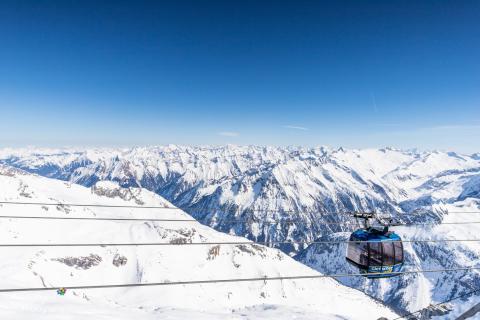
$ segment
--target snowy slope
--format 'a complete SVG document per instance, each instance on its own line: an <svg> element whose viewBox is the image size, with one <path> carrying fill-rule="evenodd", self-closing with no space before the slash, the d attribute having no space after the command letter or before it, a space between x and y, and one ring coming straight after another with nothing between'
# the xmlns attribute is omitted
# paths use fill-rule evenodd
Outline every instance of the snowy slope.
<svg viewBox="0 0 480 320"><path fill-rule="evenodd" d="M118 181L122 186L142 186L160 195L209 226L221 231L259 241L308 241L325 238L346 238L352 227L323 224L327 222L352 222L351 217L342 213L348 211L375 211L390 214L400 221L422 223L480 220L480 215L445 214L449 211L480 211L480 159L479 155L464 155L452 152L403 150L389 148L356 150L325 148L233 146L212 147L171 146L122 149L49 150L45 149L0 149L0 162L42 175L89 186L100 180ZM412 276L372 283L360 279L342 282L383 300L399 311L412 310L468 290L480 284L476 274ZM478 264L479 249L475 243L427 244L408 247L407 263L414 268L469 266ZM345 248L327 248L296 245L277 245L280 249L319 271L327 273L333 270L349 270L343 259ZM407 238L476 238L479 231L474 224L465 226L453 225L445 231L446 226L407 228L398 231ZM288 220L295 219L295 223L270 223L283 219ZM255 223L231 222L253 218Z"/></svg>
<svg viewBox="0 0 480 320"><path fill-rule="evenodd" d="M110 289L70 290L65 297L56 296L55 291L11 293L0 293L0 319L83 319L88 316L97 319L184 319L361 319L395 316L391 311L360 292L341 285L331 278L310 280L253 282ZM319 274L277 250L257 245L230 245L217 247L206 246L90 247L1 248L4 259L0 259L0 288L85 285L240 278L287 275L311 275ZM152 242L238 242L246 239L220 233L196 222L84 221L0 219L0 239L2 243L61 243ZM158 195L144 189L122 188L111 182L98 182L90 188L37 176L6 166L0 166L0 201L45 202L174 207ZM149 217L182 219L190 217L179 209L146 209L58 206L19 206L4 204L0 206L0 215L22 215L102 217Z"/></svg>

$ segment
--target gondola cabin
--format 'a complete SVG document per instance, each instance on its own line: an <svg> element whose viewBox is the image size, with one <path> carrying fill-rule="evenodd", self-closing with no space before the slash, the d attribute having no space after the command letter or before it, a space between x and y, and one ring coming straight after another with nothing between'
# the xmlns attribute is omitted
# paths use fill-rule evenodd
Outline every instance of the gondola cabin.
<svg viewBox="0 0 480 320"><path fill-rule="evenodd" d="M346 260L358 268L361 273L365 273L365 276L369 278L383 278L397 276L403 265L404 258L403 247L400 237L393 232L383 231L372 228L362 229L357 230L351 234L347 250ZM376 273L371 275L368 273Z"/></svg>

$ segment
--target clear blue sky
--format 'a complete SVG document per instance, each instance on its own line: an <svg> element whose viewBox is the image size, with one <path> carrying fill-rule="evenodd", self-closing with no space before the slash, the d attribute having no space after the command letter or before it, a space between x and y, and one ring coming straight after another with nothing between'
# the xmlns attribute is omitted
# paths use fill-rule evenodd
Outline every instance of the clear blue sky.
<svg viewBox="0 0 480 320"><path fill-rule="evenodd" d="M480 152L480 1L145 1L4 1L0 1L0 146L123 146L177 143L182 144L219 144L324 145L352 147L380 147L384 146L434 148L471 152Z"/></svg>

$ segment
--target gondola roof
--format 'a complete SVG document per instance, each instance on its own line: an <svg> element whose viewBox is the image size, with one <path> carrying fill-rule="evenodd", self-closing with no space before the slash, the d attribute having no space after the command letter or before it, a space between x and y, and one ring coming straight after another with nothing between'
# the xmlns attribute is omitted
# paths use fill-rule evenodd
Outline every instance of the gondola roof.
<svg viewBox="0 0 480 320"><path fill-rule="evenodd" d="M378 242L385 241L401 241L401 238L396 233L392 232L383 233L375 230L371 230L359 229L352 233L352 236L361 241L380 241Z"/></svg>

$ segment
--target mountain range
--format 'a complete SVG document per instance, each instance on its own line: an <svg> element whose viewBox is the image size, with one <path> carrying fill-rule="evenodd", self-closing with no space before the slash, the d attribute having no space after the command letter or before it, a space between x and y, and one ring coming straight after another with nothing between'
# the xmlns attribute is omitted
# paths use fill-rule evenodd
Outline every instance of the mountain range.
<svg viewBox="0 0 480 320"><path fill-rule="evenodd" d="M0 319L83 319L90 317L97 319L294 319L356 319L394 317L395 313L359 291L344 286L329 278L318 278L321 274L298 262L276 249L250 243L246 239L220 233L191 219L187 222L99 220L60 220L4 218L0 223L0 237L2 244L54 244L163 243L172 245L154 246L128 246L106 245L71 247L2 247L0 289L43 288L129 284L167 283L161 286L114 288L68 289L63 297L53 291L0 292ZM0 166L0 214L16 217L32 216L70 218L155 218L184 220L190 217L156 194L141 188L123 188L114 182L105 181L97 182L89 188L78 185L38 176L7 166ZM311 279L168 285L169 282L207 280L291 276L318 276ZM62 203L62 205L21 205L4 202L15 202ZM177 245L183 243L207 243L226 242L230 244ZM89 207L69 205L75 203L94 205ZM159 207L163 210L152 210L147 207Z"/></svg>
<svg viewBox="0 0 480 320"><path fill-rule="evenodd" d="M350 212L373 211L400 223L414 223L418 225L392 228L406 240L449 240L475 239L479 232L480 212L480 154L465 155L453 152L404 150L390 148L353 150L327 148L239 146L199 147L168 145L170 146L128 148L46 149L32 148L0 150L0 163L40 175L90 187L101 181L113 181L126 188L144 188L161 196L202 223L224 233L244 237L254 241L267 242L304 264L324 273L355 271L344 261L345 245L331 246L307 243L315 240L334 239L345 240L356 227ZM341 283L360 290L385 303L398 312L414 311L468 292L480 286L480 275L475 271L414 274L374 281L360 278L338 279ZM480 258L478 242L453 242L434 242L406 243L406 270L421 270L476 266ZM462 300L452 303L451 312L442 318L453 316L479 299ZM308 242L304 244L276 244L272 242Z"/></svg>

